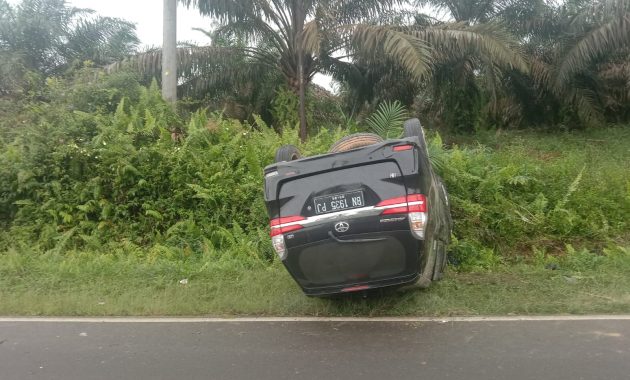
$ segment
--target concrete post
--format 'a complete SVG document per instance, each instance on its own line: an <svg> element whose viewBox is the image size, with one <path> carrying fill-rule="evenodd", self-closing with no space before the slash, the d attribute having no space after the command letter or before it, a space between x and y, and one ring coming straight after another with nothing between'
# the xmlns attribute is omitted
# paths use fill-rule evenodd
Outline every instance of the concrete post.
<svg viewBox="0 0 630 380"><path fill-rule="evenodd" d="M177 25L177 0L163 0L163 37L162 60L162 97L168 102L174 104L177 100L177 35L176 31Z"/></svg>

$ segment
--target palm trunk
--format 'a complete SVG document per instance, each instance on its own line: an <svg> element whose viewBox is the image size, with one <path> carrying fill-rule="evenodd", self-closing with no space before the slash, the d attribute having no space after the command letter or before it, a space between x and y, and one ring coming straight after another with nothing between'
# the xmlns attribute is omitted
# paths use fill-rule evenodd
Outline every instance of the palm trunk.
<svg viewBox="0 0 630 380"><path fill-rule="evenodd" d="M177 48L176 44L177 6L177 0L163 0L163 38L162 61L162 95L164 100L174 105L177 100Z"/></svg>
<svg viewBox="0 0 630 380"><path fill-rule="evenodd" d="M307 122L305 105L306 101L305 90L306 85L304 80L304 76L303 55L300 51L298 61L298 73L299 77L298 81L299 105L299 111L298 109L299 116L300 128L299 135L302 142L305 142L307 138Z"/></svg>
<svg viewBox="0 0 630 380"><path fill-rule="evenodd" d="M295 26L294 44L297 55L297 69L298 81L297 86L299 101L298 113L300 126L299 135L302 142L305 142L307 138L306 98L305 94L306 90L306 85L304 75L304 53L303 32L306 15L304 2L299 0L294 0L293 5L293 22Z"/></svg>

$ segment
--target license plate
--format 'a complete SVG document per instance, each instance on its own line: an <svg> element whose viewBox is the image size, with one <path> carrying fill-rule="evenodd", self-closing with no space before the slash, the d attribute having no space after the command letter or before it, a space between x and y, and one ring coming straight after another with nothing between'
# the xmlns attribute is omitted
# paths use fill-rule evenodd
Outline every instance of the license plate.
<svg viewBox="0 0 630 380"><path fill-rule="evenodd" d="M318 197L314 198L315 214L321 214L340 211L350 209L357 208L365 206L363 191L357 190L359 191L354 191Z"/></svg>

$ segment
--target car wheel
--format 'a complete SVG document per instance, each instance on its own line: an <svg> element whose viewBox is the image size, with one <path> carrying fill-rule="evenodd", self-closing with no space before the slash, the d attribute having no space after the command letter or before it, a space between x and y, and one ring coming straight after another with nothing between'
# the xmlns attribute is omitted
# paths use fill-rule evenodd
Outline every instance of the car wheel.
<svg viewBox="0 0 630 380"><path fill-rule="evenodd" d="M417 137L419 140L421 149L427 153L427 146L423 128L422 127L419 119L413 118L414 119L409 119L405 121L403 126L404 130L403 136L404 138Z"/></svg>
<svg viewBox="0 0 630 380"><path fill-rule="evenodd" d="M301 158L301 155L297 147L293 145L282 145L276 152L275 158L275 162L280 162L291 161L296 160Z"/></svg>
<svg viewBox="0 0 630 380"><path fill-rule="evenodd" d="M383 142L383 139L379 136L375 134L369 133L357 133L345 137L339 140L332 145L328 153L336 153L343 152L354 149L366 146Z"/></svg>

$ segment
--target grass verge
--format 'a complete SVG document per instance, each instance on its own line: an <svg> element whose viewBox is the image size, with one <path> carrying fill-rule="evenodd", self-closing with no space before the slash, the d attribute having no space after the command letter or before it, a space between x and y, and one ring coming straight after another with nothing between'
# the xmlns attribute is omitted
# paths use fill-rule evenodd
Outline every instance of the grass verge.
<svg viewBox="0 0 630 380"><path fill-rule="evenodd" d="M231 315L336 316L534 314L571 313L630 313L630 263L628 215L630 211L629 128L618 127L579 133L546 135L529 131L480 135L481 146L463 140L464 148L443 149L439 143L432 157L442 165L452 200L456 240L450 247L451 260L460 266L450 269L445 279L427 290L403 292L383 291L363 300L360 296L337 299L314 299L305 297L279 262L269 262L274 255L264 226L264 208L260 201L252 206L240 197L233 211L190 201L210 196L220 200L247 179L250 195L261 201L258 193L262 186L253 182L250 173L259 169L241 167L242 177L216 180L203 195L161 189L153 194L177 194L185 204L175 207L174 224L160 223L149 215L133 216L126 212L146 203L146 198L133 198L117 212L110 210L105 214L127 215L108 233L109 223L94 223L99 210L85 211L91 203L68 204L65 195L58 203L43 200L20 202L20 222L0 229L0 315ZM31 211L38 213L52 205L66 215L60 223L45 224L46 218L23 218ZM171 198L159 196L158 219L171 204ZM243 230L237 221L246 219L258 222ZM198 171L198 163L221 162L211 157L190 164ZM276 146L278 136L270 132L267 146ZM208 166L206 173L232 172ZM176 185L187 188L188 178L175 180ZM220 216L212 222L199 215ZM148 171L145 178L163 178ZM75 196L78 190L68 187L68 194ZM80 191L82 197L99 191ZM80 210L75 216L64 213L69 210Z"/></svg>
<svg viewBox="0 0 630 380"><path fill-rule="evenodd" d="M305 297L279 262L267 267L240 268L207 260L202 257L183 259L156 259L89 252L70 252L64 255L10 251L0 254L0 315L66 315L89 316L124 315L146 316L205 315L220 316L233 315L316 316L393 316L412 315L437 316L456 315L629 313L630 307L630 248L615 247L598 256L585 250L579 251L572 250L563 257L540 257L528 263L501 264L489 270L466 272L449 271L444 279L428 289L402 292L387 291L371 294L366 300L357 295L331 300ZM188 284L180 284L181 279L188 279Z"/></svg>

